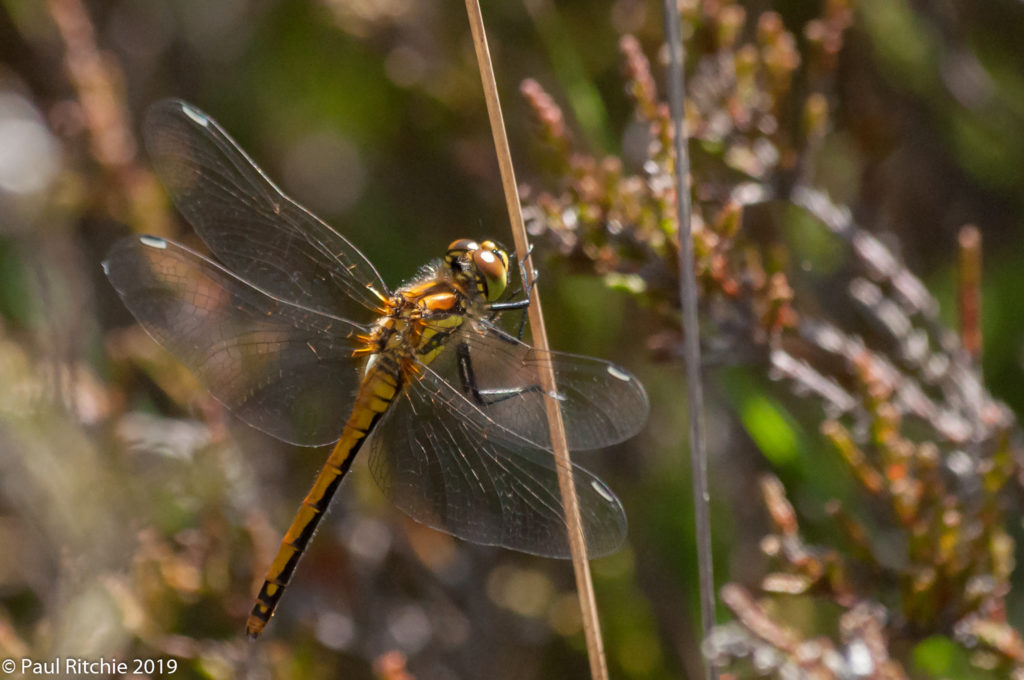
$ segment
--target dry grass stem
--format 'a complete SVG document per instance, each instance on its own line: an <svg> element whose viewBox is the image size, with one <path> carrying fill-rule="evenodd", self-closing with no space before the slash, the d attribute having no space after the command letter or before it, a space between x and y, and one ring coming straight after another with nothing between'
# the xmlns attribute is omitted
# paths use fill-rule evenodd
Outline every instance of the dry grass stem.
<svg viewBox="0 0 1024 680"><path fill-rule="evenodd" d="M560 463L557 467L561 493L566 510L566 521L592 676L595 680L608 678L608 674L591 576L586 554L586 546L573 479L569 453L560 408L556 399L548 397L546 403L553 450ZM479 67L517 254L520 262L527 262L529 248L512 161L481 12L478 0L465 0ZM528 311L534 345L543 353L549 350L539 294L535 286L531 294L531 304ZM557 393L552 366L540 367L540 384L548 395Z"/></svg>

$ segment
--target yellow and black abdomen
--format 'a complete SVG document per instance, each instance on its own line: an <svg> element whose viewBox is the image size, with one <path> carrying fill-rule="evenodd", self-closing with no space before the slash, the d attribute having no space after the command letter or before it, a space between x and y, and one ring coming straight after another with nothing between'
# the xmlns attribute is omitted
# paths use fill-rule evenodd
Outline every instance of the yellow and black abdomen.
<svg viewBox="0 0 1024 680"><path fill-rule="evenodd" d="M402 372L396 361L387 355L374 355L369 361L351 413L340 438L298 511L283 539L277 554L269 569L248 620L246 628L248 635L253 638L259 636L271 616L328 506L359 450L381 415L386 411L400 389Z"/></svg>
<svg viewBox="0 0 1024 680"><path fill-rule="evenodd" d="M269 620L330 502L358 452L380 418L387 410L404 384L417 378L419 364L429 364L440 352L465 319L464 296L458 291L434 281L403 290L389 317L379 326L374 334L363 338L367 346L356 351L357 355L368 355L367 363L354 405L341 436L292 522L265 579L247 623L247 632L253 639L260 634Z"/></svg>

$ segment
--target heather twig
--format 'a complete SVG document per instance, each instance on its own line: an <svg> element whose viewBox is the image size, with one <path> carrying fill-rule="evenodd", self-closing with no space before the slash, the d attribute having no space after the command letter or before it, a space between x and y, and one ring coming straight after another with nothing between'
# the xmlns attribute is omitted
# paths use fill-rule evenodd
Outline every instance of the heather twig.
<svg viewBox="0 0 1024 680"><path fill-rule="evenodd" d="M696 55L687 87L687 120L695 145L693 235L702 317L709 330L702 337L713 361L762 366L795 396L816 405L823 455L836 455L852 486L852 498L830 500L826 510L837 531L826 546L806 540L782 482L767 478L762 492L775 528L761 546L776 567L761 580L762 600L731 584L723 597L739 621L716 629L707 647L715 662L734 672L752 658L760 673L782 677L798 668L809 677L836 678L852 674L905 678L906 650L931 634L958 640L977 667L1023 674L1019 635L1004 619L1013 549L1004 497L1021 471L1020 456L1011 443L1017 426L1011 411L988 393L977 372L980 265L970 231L964 232L961 338L940 323L937 301L891 250L814 184L817 155L832 124L830 108L837 54L852 16L848 2L831 2L803 30L809 46L803 53L777 14L762 13L747 32L745 10L728 3L688 9L682 20L704 51ZM656 359L677 361L683 354L683 324L677 313L673 188L670 177L672 132L649 65L638 42L626 36L621 43L628 92L648 143L641 174L631 175L617 157L595 158L574 146L553 100L532 84L526 92L553 168L562 168L554 190L526 193L530 228L576 268L595 272L610 286L630 292L646 302L663 326L647 340ZM787 219L809 223L843 266L823 280L848 302L837 308L824 308L814 300L780 233ZM810 639L785 624L775 608L794 596L840 608L843 613L834 640Z"/></svg>

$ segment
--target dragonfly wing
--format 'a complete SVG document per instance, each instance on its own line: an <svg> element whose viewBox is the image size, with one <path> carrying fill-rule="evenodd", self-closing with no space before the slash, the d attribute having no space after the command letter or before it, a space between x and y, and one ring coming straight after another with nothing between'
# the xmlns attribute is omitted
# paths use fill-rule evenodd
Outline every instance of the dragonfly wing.
<svg viewBox="0 0 1024 680"><path fill-rule="evenodd" d="M217 264L180 245L150 236L124 238L113 247L104 263L105 272L126 305L152 337L183 361L219 401L250 425L284 441L301 445L320 445L337 441L360 376L352 358L352 335L367 329L275 298L245 282Z"/></svg>
<svg viewBox="0 0 1024 680"><path fill-rule="evenodd" d="M609 362L590 357L556 352L542 352L520 341L485 320L468 319L458 334L429 366L471 400L494 422L543 448L551 447L545 394L540 387L539 370L548 364L553 368L557 387L557 399L561 408L570 450L584 450L605 447L625 440L637 434L645 423L649 410L647 395L641 383L628 371ZM467 376L462 357L468 355L472 376Z"/></svg>
<svg viewBox="0 0 1024 680"><path fill-rule="evenodd" d="M577 465L556 460L553 453L500 427L427 367L422 377L404 388L372 435L369 465L378 484L393 503L417 521L475 543L500 546L546 557L566 558L570 556L563 503L558 483L558 466L570 465L577 494L589 558L611 553L623 544L626 533L626 517L620 502L600 479Z"/></svg>
<svg viewBox="0 0 1024 680"><path fill-rule="evenodd" d="M375 268L354 245L310 212L283 194L224 130L203 112L180 100L164 100L150 107L144 126L146 144L158 174L176 204L213 253L230 270L279 298L335 315L359 318L380 306L379 300L366 286L385 294L388 290Z"/></svg>

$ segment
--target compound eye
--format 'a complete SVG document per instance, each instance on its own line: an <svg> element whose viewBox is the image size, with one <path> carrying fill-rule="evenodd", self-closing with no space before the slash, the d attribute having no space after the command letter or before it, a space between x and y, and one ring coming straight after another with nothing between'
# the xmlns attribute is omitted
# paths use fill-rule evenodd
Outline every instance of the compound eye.
<svg viewBox="0 0 1024 680"><path fill-rule="evenodd" d="M477 250L482 246L472 239L458 239L449 244L447 251L447 257L450 258L454 256L457 257L471 251Z"/></svg>
<svg viewBox="0 0 1024 680"><path fill-rule="evenodd" d="M459 239L452 242L448 247L445 257L445 261L447 265L452 271L459 272L463 270L462 258L468 253L479 250L480 245L472 239Z"/></svg>
<svg viewBox="0 0 1024 680"><path fill-rule="evenodd" d="M503 250L487 248L473 252L473 260L477 273L477 285L479 290L488 301L494 301L500 298L507 286L509 271L507 254Z"/></svg>

